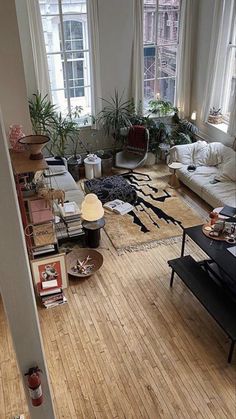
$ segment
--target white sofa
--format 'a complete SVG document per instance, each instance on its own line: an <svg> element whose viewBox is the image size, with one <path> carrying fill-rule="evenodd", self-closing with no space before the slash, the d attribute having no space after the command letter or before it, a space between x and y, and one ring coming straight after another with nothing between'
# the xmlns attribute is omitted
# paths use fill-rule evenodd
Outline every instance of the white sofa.
<svg viewBox="0 0 236 419"><path fill-rule="evenodd" d="M48 178L51 187L57 189L61 189L65 191L65 200L72 201L76 202L79 207L81 207L81 204L84 198L84 194L80 187L77 184L71 175L66 169L64 165L53 165L49 166L49 170L45 173Z"/></svg>
<svg viewBox="0 0 236 419"><path fill-rule="evenodd" d="M236 207L236 153L232 148L224 146L223 144L218 142L208 143L204 141L198 141L195 143L175 146L170 149L170 162L178 162L182 163L182 167L177 170L178 176L181 181L210 205L214 208L226 205ZM196 165L196 170L191 173L188 169L189 165ZM211 182L216 180L220 181L216 183Z"/></svg>

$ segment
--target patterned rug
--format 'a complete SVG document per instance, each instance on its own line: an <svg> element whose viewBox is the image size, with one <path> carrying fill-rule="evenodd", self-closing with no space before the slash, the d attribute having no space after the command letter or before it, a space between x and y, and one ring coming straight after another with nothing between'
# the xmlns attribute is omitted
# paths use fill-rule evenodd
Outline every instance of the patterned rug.
<svg viewBox="0 0 236 419"><path fill-rule="evenodd" d="M105 216L106 224L104 228L115 249L120 253L127 251L132 251L154 247L161 243L167 243L174 242L182 237L182 228L201 224L205 221L178 196L175 191L168 186L168 176L161 176L152 171L151 176L152 181L148 181L145 177L138 175L133 176L128 179L135 188L138 194L138 198L133 211L128 214L122 216L111 212L105 212Z"/></svg>

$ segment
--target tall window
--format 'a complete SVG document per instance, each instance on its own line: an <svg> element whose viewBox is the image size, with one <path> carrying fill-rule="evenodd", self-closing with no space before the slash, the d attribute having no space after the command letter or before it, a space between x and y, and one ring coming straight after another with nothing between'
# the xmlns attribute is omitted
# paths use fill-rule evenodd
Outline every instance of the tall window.
<svg viewBox="0 0 236 419"><path fill-rule="evenodd" d="M175 93L176 67L178 48L178 34L180 10L180 6L181 0L144 0L144 107L146 107L150 99L160 98L175 103Z"/></svg>
<svg viewBox="0 0 236 419"><path fill-rule="evenodd" d="M87 7L86 0L39 0L47 55L50 81L53 102L57 105L59 110L64 114L70 113L77 106L82 106L83 110L81 114L86 115L91 114L91 95L90 66L88 36Z"/></svg>
<svg viewBox="0 0 236 419"><path fill-rule="evenodd" d="M222 111L225 123L229 123L230 114L233 108L236 95L236 21L235 10L231 20L231 31L229 41L226 50L226 60L224 81L222 103Z"/></svg>

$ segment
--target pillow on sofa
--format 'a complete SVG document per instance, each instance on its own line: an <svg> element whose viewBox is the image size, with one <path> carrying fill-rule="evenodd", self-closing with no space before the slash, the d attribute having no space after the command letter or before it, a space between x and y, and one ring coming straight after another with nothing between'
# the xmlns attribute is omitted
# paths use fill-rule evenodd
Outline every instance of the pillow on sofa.
<svg viewBox="0 0 236 419"><path fill-rule="evenodd" d="M233 155L232 155L230 159L223 163L221 170L220 180L227 180L229 179L233 181L236 181L236 152L232 150Z"/></svg>
<svg viewBox="0 0 236 419"><path fill-rule="evenodd" d="M193 144L193 154L192 159L193 157L193 163L197 166L206 165L208 150L208 143L205 141L198 141Z"/></svg>
<svg viewBox="0 0 236 419"><path fill-rule="evenodd" d="M175 146L170 149L170 153L171 161L176 161L181 163L184 165L188 165L193 163L192 158L192 156L194 144L185 144L181 145Z"/></svg>

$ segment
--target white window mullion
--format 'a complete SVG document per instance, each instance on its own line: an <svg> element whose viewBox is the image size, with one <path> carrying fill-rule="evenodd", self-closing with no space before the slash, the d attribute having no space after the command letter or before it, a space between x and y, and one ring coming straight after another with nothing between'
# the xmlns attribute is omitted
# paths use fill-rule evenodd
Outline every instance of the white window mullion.
<svg viewBox="0 0 236 419"><path fill-rule="evenodd" d="M69 87L68 68L67 65L67 60L65 44L65 39L64 28L63 19L62 4L61 0L58 0L59 11L59 15L61 30L62 51L62 52L64 60L64 67L66 84L65 89L67 93L67 99L68 113L71 113L70 90Z"/></svg>

